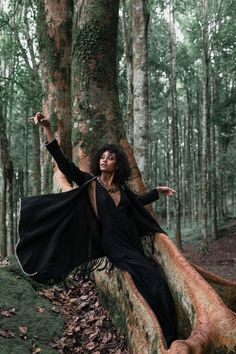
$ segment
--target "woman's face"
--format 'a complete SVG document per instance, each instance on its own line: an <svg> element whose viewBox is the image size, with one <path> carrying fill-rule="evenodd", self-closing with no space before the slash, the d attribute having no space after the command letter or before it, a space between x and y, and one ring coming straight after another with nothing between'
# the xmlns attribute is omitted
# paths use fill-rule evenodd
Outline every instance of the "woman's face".
<svg viewBox="0 0 236 354"><path fill-rule="evenodd" d="M100 158L99 164L100 170L101 172L112 173L116 170L117 164L117 159L116 154L108 151L104 151Z"/></svg>

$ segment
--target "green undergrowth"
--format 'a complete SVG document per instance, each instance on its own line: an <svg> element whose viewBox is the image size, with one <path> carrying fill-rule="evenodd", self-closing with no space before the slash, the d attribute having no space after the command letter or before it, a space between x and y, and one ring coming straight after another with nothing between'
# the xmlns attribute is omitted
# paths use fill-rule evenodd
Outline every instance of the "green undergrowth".
<svg viewBox="0 0 236 354"><path fill-rule="evenodd" d="M62 332L64 324L61 314L53 312L53 304L39 294L40 289L45 288L34 282L23 274L14 256L9 258L10 265L0 267L0 354L19 354L38 353L49 354L58 353L49 344L55 336L59 336Z"/></svg>
<svg viewBox="0 0 236 354"><path fill-rule="evenodd" d="M182 242L186 244L201 244L202 240L202 238L201 225L196 225L196 224L192 226L189 224L185 224L187 225L183 225L182 224L181 231ZM223 237L227 236L231 233L235 233L236 218L234 217L228 217L223 221L218 224L218 229L217 240ZM165 227L164 222L162 225L164 229L168 234L171 239L174 240L174 230L171 229L169 230ZM213 237L211 232L212 228L210 224L208 226L208 240L211 242L215 241ZM234 225L232 225L232 221L235 221Z"/></svg>

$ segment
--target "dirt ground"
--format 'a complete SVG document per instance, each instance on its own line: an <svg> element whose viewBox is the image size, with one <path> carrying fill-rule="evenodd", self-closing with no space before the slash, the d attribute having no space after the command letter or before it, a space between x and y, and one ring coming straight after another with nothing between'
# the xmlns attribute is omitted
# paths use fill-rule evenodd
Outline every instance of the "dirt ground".
<svg viewBox="0 0 236 354"><path fill-rule="evenodd" d="M230 280L236 281L236 219L230 219L226 224L224 228L219 231L217 240L209 242L209 253L201 253L200 248L196 243L192 244L183 244L183 253L186 258L191 262L203 268L208 271L212 272L226 278Z"/></svg>

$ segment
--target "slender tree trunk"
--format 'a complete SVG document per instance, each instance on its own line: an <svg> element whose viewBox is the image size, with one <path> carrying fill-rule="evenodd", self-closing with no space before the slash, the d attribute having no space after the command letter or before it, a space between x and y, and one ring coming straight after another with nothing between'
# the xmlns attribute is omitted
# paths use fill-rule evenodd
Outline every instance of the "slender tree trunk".
<svg viewBox="0 0 236 354"><path fill-rule="evenodd" d="M14 184L13 186L14 176L14 172L13 163L9 155L8 160L6 166L6 186L7 186L6 190L6 194L7 200L6 198L7 211L6 215L7 233L7 254L8 256L13 254L14 252L14 224L13 213L14 209L13 198Z"/></svg>
<svg viewBox="0 0 236 354"><path fill-rule="evenodd" d="M140 171L145 183L148 183L149 174L148 173L148 143L147 145L148 137L149 108L148 99L148 67L147 63L148 57L148 43L147 45L148 27L149 15L147 5L147 0L132 0L132 24L133 46L133 87L134 99L133 103L134 121L134 154Z"/></svg>
<svg viewBox="0 0 236 354"><path fill-rule="evenodd" d="M216 170L217 172L216 159L216 143L215 141L216 139L215 129L216 130L215 124L212 128L212 135L211 133L212 139L212 234L214 239L216 240L217 238L218 223L217 212L217 177Z"/></svg>
<svg viewBox="0 0 236 354"><path fill-rule="evenodd" d="M3 182L2 215L1 219L2 223L1 228L2 228L1 243L1 250L2 256L6 256L13 253L13 175L14 173L13 168L13 164L10 156L8 139L7 139L5 118L2 109L0 109L0 159L2 164L3 178Z"/></svg>
<svg viewBox="0 0 236 354"><path fill-rule="evenodd" d="M6 188L7 190L6 181L6 172L5 168L2 168L2 177L3 181L2 182L3 186L2 187L1 201L2 203L1 214L0 237L0 255L4 257L7 256L7 229L6 220L7 210L6 205L7 207ZM1 156L3 152L1 146Z"/></svg>
<svg viewBox="0 0 236 354"><path fill-rule="evenodd" d="M193 165L194 161L193 156L193 146L194 142L193 137L193 120L192 99L192 94L191 87L192 86L188 87L186 91L187 99L187 106L188 110L187 119L187 132L186 136L187 142L187 164L185 165L187 169L187 175L188 177L187 182L188 190L192 185L193 187L193 192L194 190L193 169ZM189 216L189 221L192 227L193 225L193 194L192 192L188 194L189 204L188 203Z"/></svg>
<svg viewBox="0 0 236 354"><path fill-rule="evenodd" d="M208 231L208 210L207 206L208 202L208 148L209 140L208 142L209 108L209 57L208 42L209 38L208 29L208 0L203 0L203 51L202 56L203 78L203 101L202 124L202 220L203 224L202 227L202 238L203 248L207 250L208 248L208 239L207 235Z"/></svg>
<svg viewBox="0 0 236 354"><path fill-rule="evenodd" d="M179 170L179 144L178 127L177 104L176 81L176 37L175 22L173 10L172 5L170 7L170 21L171 43L171 63L172 67L171 76L171 85L170 83L171 91L171 112L172 120L171 124L172 128L172 139L173 157L174 187L177 192L174 200L175 224L175 241L178 248L182 248L181 233L181 214L180 193Z"/></svg>
<svg viewBox="0 0 236 354"><path fill-rule="evenodd" d="M133 115L133 63L132 40L132 1L128 0L128 14L126 14L126 0L121 0L121 7L122 13L121 17L122 27L124 46L124 52L126 60L127 82L127 96L126 113L126 117L127 123L126 121L127 130L126 135L129 142L132 147L133 145L134 120Z"/></svg>
<svg viewBox="0 0 236 354"><path fill-rule="evenodd" d="M32 129L32 133L33 149L32 153L33 157L32 170L32 193L38 196L41 192L41 174L40 155L40 141L39 130L38 126L33 126Z"/></svg>
<svg viewBox="0 0 236 354"><path fill-rule="evenodd" d="M23 187L22 196L25 192L25 196L29 194L29 169L28 152L28 148L29 150L28 143L28 135L29 127L28 122L29 121L25 120L24 127L23 135L24 139L24 157L23 178ZM26 117L29 117L29 113L27 108L26 113Z"/></svg>
<svg viewBox="0 0 236 354"><path fill-rule="evenodd" d="M170 141L171 133L171 126L169 121L168 112L167 110L167 115L166 119L167 125L167 130L166 149L166 171L167 171L166 175L166 179L167 185L171 185L172 176L171 175L171 159L170 155L171 145ZM169 197L167 200L167 224L168 230L170 230L172 226L171 217L171 202Z"/></svg>

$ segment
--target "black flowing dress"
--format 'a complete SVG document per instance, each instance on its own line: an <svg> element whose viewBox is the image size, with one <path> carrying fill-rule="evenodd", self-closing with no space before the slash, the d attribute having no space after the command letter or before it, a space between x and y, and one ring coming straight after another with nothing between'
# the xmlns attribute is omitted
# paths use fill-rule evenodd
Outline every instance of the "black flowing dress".
<svg viewBox="0 0 236 354"><path fill-rule="evenodd" d="M77 258L84 262L88 259L88 243L90 228L90 221L96 219L99 224L99 240L96 249L103 248L98 253L105 255L115 267L130 273L137 288L149 304L158 318L168 345L176 338L176 327L174 303L168 286L157 267L145 257L141 241L141 237L146 229L144 221L148 219L152 225L154 221L153 232L164 232L155 221L149 215L144 208L140 212L140 208L135 209L138 214L139 222L135 220L134 203L146 205L158 199L158 193L156 189L137 198L124 186L120 186L120 200L117 206L107 190L96 181L96 203L99 220L94 216L89 218L91 206L87 207L90 203L86 189L92 178L90 174L83 172L74 164L66 159L55 140L45 145L57 163L60 170L82 188L64 193L24 198L22 205L19 227L20 239L16 249L20 264L26 273L41 282L45 278L51 277L55 279L63 273L67 274L69 270L79 264ZM77 229L81 231L79 237L75 237ZM76 257L79 252L80 257ZM142 231L138 228L142 227Z"/></svg>
<svg viewBox="0 0 236 354"><path fill-rule="evenodd" d="M156 267L145 257L141 241L140 232L137 227L137 225L130 216L129 209L131 203L125 190L121 186L120 191L121 195L120 200L117 206L107 190L97 182L96 195L98 215L102 230L101 242L104 252L111 263L115 266L130 273L137 288L149 304L157 316L160 323L168 345L176 338L175 317L175 312L173 300L167 284ZM155 194L157 190L153 190L152 193Z"/></svg>

